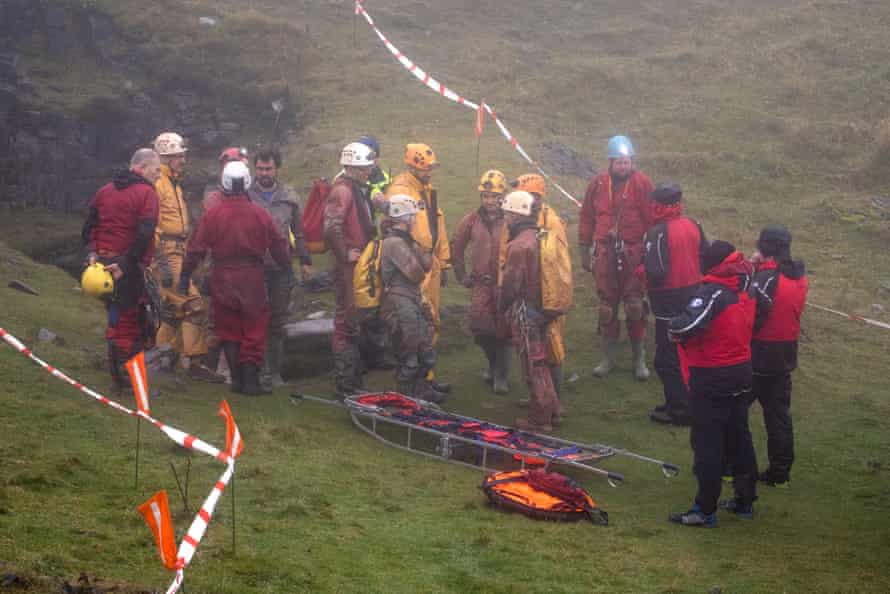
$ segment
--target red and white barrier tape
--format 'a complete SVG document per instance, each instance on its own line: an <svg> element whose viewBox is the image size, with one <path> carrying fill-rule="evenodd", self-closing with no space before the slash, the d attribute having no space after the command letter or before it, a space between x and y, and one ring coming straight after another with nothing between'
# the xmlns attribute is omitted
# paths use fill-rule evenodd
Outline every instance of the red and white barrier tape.
<svg viewBox="0 0 890 594"><path fill-rule="evenodd" d="M180 446L198 451L225 463L227 467L198 512L179 546L178 555L179 569L166 594L173 594L179 590L184 577L184 569L190 562L206 530L219 498L233 476L235 460L232 456L197 438L180 430L162 423L144 412L131 410L117 402L107 398L80 383L38 357L18 339L0 326L0 338L55 377L73 386L85 394L122 413L144 419L156 427Z"/></svg>
<svg viewBox="0 0 890 594"><path fill-rule="evenodd" d="M823 311L831 313L851 320L863 322L863 323L877 327L890 330L890 323L883 322L854 314L851 314L809 302L807 302L807 306Z"/></svg>
<svg viewBox="0 0 890 594"><path fill-rule="evenodd" d="M355 8L356 14L362 15L376 34L395 58L402 65L425 85L438 94L460 105L478 111L480 105L465 98L449 88L436 79L403 54L383 33L376 25L374 20L365 9L361 0L356 0ZM503 135L518 153L561 193L580 208L581 203L552 178L540 165L531 158L508 129L490 106L483 102L482 107L492 118Z"/></svg>

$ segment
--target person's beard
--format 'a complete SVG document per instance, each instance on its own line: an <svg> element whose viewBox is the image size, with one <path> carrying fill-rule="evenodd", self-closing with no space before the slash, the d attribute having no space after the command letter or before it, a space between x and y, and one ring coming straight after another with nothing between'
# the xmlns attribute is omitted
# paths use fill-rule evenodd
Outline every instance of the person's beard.
<svg viewBox="0 0 890 594"><path fill-rule="evenodd" d="M627 170L625 173L621 174L616 173L614 170L610 169L610 175L614 181L626 181L632 173L632 169Z"/></svg>
<svg viewBox="0 0 890 594"><path fill-rule="evenodd" d="M270 189L274 187L276 183L276 179L272 177L266 176L259 176L256 180L259 186L265 189Z"/></svg>

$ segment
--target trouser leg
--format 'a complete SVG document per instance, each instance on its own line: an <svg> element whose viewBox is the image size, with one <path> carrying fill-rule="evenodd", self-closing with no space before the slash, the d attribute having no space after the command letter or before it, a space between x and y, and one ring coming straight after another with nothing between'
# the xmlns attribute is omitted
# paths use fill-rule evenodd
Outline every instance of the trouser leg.
<svg viewBox="0 0 890 594"><path fill-rule="evenodd" d="M721 478L724 458L726 424L731 409L727 398L710 396L701 394L693 394L691 400L691 409L692 423L690 433L690 441L694 456L693 470L698 482L698 487L695 502L704 514L711 514L716 510L722 486Z"/></svg>
<svg viewBox="0 0 890 594"><path fill-rule="evenodd" d="M730 399L730 416L727 424L726 441L726 454L733 472L735 494L736 498L740 503L747 504L753 503L756 498L757 467L755 451L749 425L750 400L745 394Z"/></svg>
<svg viewBox="0 0 890 594"><path fill-rule="evenodd" d="M265 273L267 294L269 305L269 319L267 335L265 360L263 368L263 380L274 385L282 384L281 371L281 364L284 330L286 324L291 294L291 285L287 273L267 269Z"/></svg>
<svg viewBox="0 0 890 594"><path fill-rule="evenodd" d="M666 409L673 414L686 415L688 410L689 402L689 394L682 375L678 350L678 345L670 340L668 334L668 320L656 319L655 329L656 335L656 350L654 364L657 373L662 383Z"/></svg>
<svg viewBox="0 0 890 594"><path fill-rule="evenodd" d="M791 373L777 375L768 376L754 375L754 382L755 394L763 409L764 420L767 433L767 448L769 464L768 471L775 480L787 482L794 459L794 448L793 425L790 410L792 386Z"/></svg>
<svg viewBox="0 0 890 594"><path fill-rule="evenodd" d="M497 340L494 335L476 334L474 338L475 343L481 348L486 358L488 365L485 375L486 381L492 381L495 375L496 359L496 348Z"/></svg>

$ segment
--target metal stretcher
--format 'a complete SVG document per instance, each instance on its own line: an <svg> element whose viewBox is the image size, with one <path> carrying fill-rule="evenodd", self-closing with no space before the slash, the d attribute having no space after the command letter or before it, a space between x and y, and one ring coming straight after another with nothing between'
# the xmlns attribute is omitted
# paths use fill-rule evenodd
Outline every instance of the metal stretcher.
<svg viewBox="0 0 890 594"><path fill-rule="evenodd" d="M490 472L532 467L548 469L553 465L565 465L602 476L615 488L625 480L622 474L599 468L597 464L608 457L623 456L658 465L666 477L676 476L680 470L677 465L619 448L601 444L584 444L520 430L444 411L435 404L405 396L395 392L355 394L341 401L294 393L291 398L295 405L305 400L343 407L348 410L354 425L376 439L390 446L424 456Z"/></svg>

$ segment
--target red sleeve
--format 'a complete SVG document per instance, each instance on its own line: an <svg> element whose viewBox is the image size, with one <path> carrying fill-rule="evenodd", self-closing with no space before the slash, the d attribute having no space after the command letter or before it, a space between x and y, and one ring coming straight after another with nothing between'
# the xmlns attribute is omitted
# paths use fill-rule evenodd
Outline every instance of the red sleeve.
<svg viewBox="0 0 890 594"><path fill-rule="evenodd" d="M594 177L589 184L585 194L584 200L579 217L578 236L579 244L586 246L592 245L595 225L595 214L594 201L597 184L597 177Z"/></svg>
<svg viewBox="0 0 890 594"><path fill-rule="evenodd" d="M471 230L474 220L474 213L470 213L461 220L455 233L452 237L451 250L451 262L458 280L462 281L466 270L465 257L465 251L470 239Z"/></svg>

